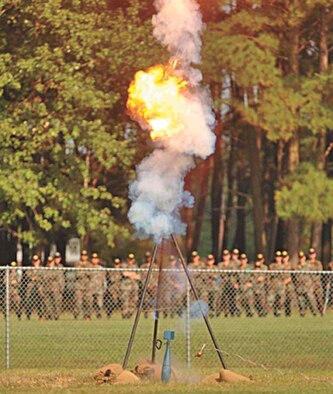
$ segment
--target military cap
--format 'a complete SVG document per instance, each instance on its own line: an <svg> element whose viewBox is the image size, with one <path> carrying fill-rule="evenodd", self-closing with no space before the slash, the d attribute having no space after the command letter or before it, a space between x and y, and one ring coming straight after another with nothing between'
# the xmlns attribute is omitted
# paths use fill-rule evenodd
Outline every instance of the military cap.
<svg viewBox="0 0 333 394"><path fill-rule="evenodd" d="M39 256L37 255L33 255L32 260L34 261L38 261L39 260Z"/></svg>
<svg viewBox="0 0 333 394"><path fill-rule="evenodd" d="M281 250L280 252L279 250L275 252L275 256L277 257L281 257L282 255Z"/></svg>
<svg viewBox="0 0 333 394"><path fill-rule="evenodd" d="M17 262L16 261L12 261L10 264L10 266L14 267L17 266Z"/></svg>
<svg viewBox="0 0 333 394"><path fill-rule="evenodd" d="M174 255L170 255L169 257L169 261L175 261L176 259Z"/></svg>
<svg viewBox="0 0 333 394"><path fill-rule="evenodd" d="M119 258L115 258L114 260L114 264L120 264L121 262Z"/></svg>
<svg viewBox="0 0 333 394"><path fill-rule="evenodd" d="M257 259L260 260L261 260L265 257L264 256L262 253L258 253L257 255Z"/></svg>
<svg viewBox="0 0 333 394"><path fill-rule="evenodd" d="M303 251L299 251L298 255L300 258L305 256L304 252Z"/></svg>
<svg viewBox="0 0 333 394"><path fill-rule="evenodd" d="M193 252L192 250L191 256L194 257L198 256L198 252L194 250Z"/></svg>
<svg viewBox="0 0 333 394"><path fill-rule="evenodd" d="M236 247L234 250L233 248L232 254L234 254L238 255L239 253L239 251Z"/></svg>
<svg viewBox="0 0 333 394"><path fill-rule="evenodd" d="M290 254L287 253L289 252L285 250L283 251L282 252L282 257L286 257Z"/></svg>
<svg viewBox="0 0 333 394"><path fill-rule="evenodd" d="M240 256L240 259L247 259L247 255L244 253L243 252Z"/></svg>
<svg viewBox="0 0 333 394"><path fill-rule="evenodd" d="M229 255L230 253L228 249L224 249L223 251L223 255Z"/></svg>
<svg viewBox="0 0 333 394"><path fill-rule="evenodd" d="M51 256L48 256L48 257L47 261L50 262L51 262L55 259Z"/></svg>
<svg viewBox="0 0 333 394"><path fill-rule="evenodd" d="M214 255L212 254L208 254L207 259L209 260L213 260L214 259Z"/></svg>
<svg viewBox="0 0 333 394"><path fill-rule="evenodd" d="M60 258L61 256L62 255L58 252L56 252L54 256L56 258Z"/></svg>
<svg viewBox="0 0 333 394"><path fill-rule="evenodd" d="M136 256L132 253L129 253L128 255L128 259L134 259L135 257Z"/></svg>
<svg viewBox="0 0 333 394"><path fill-rule="evenodd" d="M87 250L82 250L81 253L81 255L85 256L89 255L88 254Z"/></svg>
<svg viewBox="0 0 333 394"><path fill-rule="evenodd" d="M262 265L258 262L256 262L255 265L256 268L260 268L261 266Z"/></svg>
<svg viewBox="0 0 333 394"><path fill-rule="evenodd" d="M148 251L146 252L145 253L145 257L150 257L151 255L152 254Z"/></svg>
<svg viewBox="0 0 333 394"><path fill-rule="evenodd" d="M91 257L96 259L96 258L100 257L97 255L99 254L95 252L91 254L93 255Z"/></svg>
<svg viewBox="0 0 333 394"><path fill-rule="evenodd" d="M309 250L309 254L314 254L315 253L315 249L311 247Z"/></svg>

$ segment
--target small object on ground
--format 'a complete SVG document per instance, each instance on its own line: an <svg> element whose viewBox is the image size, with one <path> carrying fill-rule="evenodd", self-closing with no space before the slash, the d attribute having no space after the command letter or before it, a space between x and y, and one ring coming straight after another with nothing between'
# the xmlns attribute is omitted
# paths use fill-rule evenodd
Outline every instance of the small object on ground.
<svg viewBox="0 0 333 394"><path fill-rule="evenodd" d="M227 383L248 382L252 382L252 379L238 374L229 370L223 369L218 373L216 373L209 376L204 379L202 383L206 384L210 384L215 382L218 383Z"/></svg>
<svg viewBox="0 0 333 394"><path fill-rule="evenodd" d="M204 355L204 350L206 346L206 344L203 344L203 345L200 351L198 351L195 355L195 357L199 358L202 357L203 353Z"/></svg>

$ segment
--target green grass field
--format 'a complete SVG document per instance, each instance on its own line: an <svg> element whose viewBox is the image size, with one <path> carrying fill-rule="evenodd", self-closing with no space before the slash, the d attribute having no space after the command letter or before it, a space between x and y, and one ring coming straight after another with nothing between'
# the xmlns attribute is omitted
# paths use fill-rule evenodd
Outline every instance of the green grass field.
<svg viewBox="0 0 333 394"><path fill-rule="evenodd" d="M6 371L5 334L5 326L1 331L0 368L0 391L8 393L41 392L74 392L91 393L108 392L110 387L96 386L92 378L95 371L104 365L113 362L122 363L132 325L133 320L123 320L118 316L113 316L109 319L86 321L73 319L69 314L58 321L38 321L35 317L30 321L25 320L19 321L13 316L10 321L10 369ZM247 376L252 375L255 381L251 384L223 385L223 392L333 392L333 314L331 310L325 317L311 317L301 318L296 313L290 318L269 316L265 318L213 318L211 322L227 365L229 369ZM191 320L191 369L186 368L185 319L160 319L159 337L163 338L163 329L170 329L176 331L176 337L172 345L172 355L173 365L187 376L191 375L194 382L200 381L201 377L218 371L221 366L202 319ZM141 317L129 363L129 368L133 367L137 360L150 357L153 325L153 320ZM207 393L220 391L222 386L182 385L169 385L142 385L136 391L151 393L186 392ZM133 388L116 386L111 389L117 393L132 393ZM200 350L203 344L206 344L205 354L200 358L194 358L195 353ZM162 362L164 351L163 347L157 354L157 360Z"/></svg>

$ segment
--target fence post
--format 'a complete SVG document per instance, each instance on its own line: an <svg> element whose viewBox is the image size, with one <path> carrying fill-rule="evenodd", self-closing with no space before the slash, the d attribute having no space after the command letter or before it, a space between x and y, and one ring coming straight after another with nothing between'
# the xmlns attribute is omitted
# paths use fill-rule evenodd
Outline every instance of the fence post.
<svg viewBox="0 0 333 394"><path fill-rule="evenodd" d="M6 298L6 311L5 315L6 333L6 368L9 369L10 367L10 315L10 300L9 293L10 287L9 289L10 283L10 270L8 266L6 266L6 272L5 270L6 276Z"/></svg>
<svg viewBox="0 0 333 394"><path fill-rule="evenodd" d="M186 301L186 360L187 368L191 368L191 348L190 350L191 344L191 340L190 335L191 337L190 326L190 286L188 280L187 281Z"/></svg>

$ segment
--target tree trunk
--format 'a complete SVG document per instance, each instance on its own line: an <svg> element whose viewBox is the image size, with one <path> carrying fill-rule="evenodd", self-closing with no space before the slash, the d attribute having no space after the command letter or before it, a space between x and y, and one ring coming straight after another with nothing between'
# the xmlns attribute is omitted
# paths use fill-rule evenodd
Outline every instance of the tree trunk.
<svg viewBox="0 0 333 394"><path fill-rule="evenodd" d="M231 237L230 230L231 232L231 227L232 217L234 209L233 205L234 195L234 186L235 176L234 172L235 162L235 149L236 151L235 142L235 138L234 134L235 132L232 128L230 135L230 151L227 168L227 180L228 188L225 221L223 248L224 249L228 247L228 244Z"/></svg>
<svg viewBox="0 0 333 394"><path fill-rule="evenodd" d="M247 199L248 187L248 180L245 178L244 173L245 172L244 168L239 168L237 176L237 188L238 192L237 199L237 206L236 210L237 214L236 231L233 245L243 251L247 250L246 249L246 211L245 211Z"/></svg>
<svg viewBox="0 0 333 394"><path fill-rule="evenodd" d="M290 260L293 265L297 265L300 240L300 221L297 219L290 219L286 221L285 244L290 256ZM295 136L290 139L288 149L288 173L292 173L296 168L299 163L300 158L299 151L299 135L297 131Z"/></svg>
<svg viewBox="0 0 333 394"><path fill-rule="evenodd" d="M222 125L221 113L217 113L217 121L215 129L216 139L215 152L213 156L213 172L211 186L211 220L212 242L212 251L217 261L220 261L223 240L224 220L224 213L222 209L223 199L223 185L224 177L223 154Z"/></svg>
<svg viewBox="0 0 333 394"><path fill-rule="evenodd" d="M300 238L300 222L296 219L289 219L286 223L285 244L287 247L292 265L297 265L298 257ZM288 60L288 73L298 78L299 74L299 59L300 37L299 26L297 26L290 31L286 38L290 43ZM295 130L294 136L289 140L288 149L288 174L294 172L300 161L300 151L299 130Z"/></svg>
<svg viewBox="0 0 333 394"><path fill-rule="evenodd" d="M201 170L200 185L200 195L198 196L196 218L193 236L193 240L192 249L198 249L199 247L202 228L205 215L206 199L208 193L209 185L209 177L211 165L211 157L202 163L200 170Z"/></svg>
<svg viewBox="0 0 333 394"><path fill-rule="evenodd" d="M256 253L266 253L267 244L264 223L265 220L264 215L264 211L262 189L262 173L260 151L259 147L260 143L260 138L257 134L256 130L249 126L246 131L246 137L248 157L250 168L251 190L253 198L253 212L254 222L255 244Z"/></svg>
<svg viewBox="0 0 333 394"><path fill-rule="evenodd" d="M328 69L329 61L328 34L328 21L330 16L330 12L328 8L322 7L321 11L320 26L320 57L319 61L320 73L326 73ZM320 221L316 221L312 224L311 235L311 245L316 249L318 257L321 259L323 258L322 251L322 239L323 223ZM317 157L318 169L323 170L325 169L325 161L326 139L326 130L322 130L318 136L318 142Z"/></svg>
<svg viewBox="0 0 333 394"><path fill-rule="evenodd" d="M323 226L322 237L322 259L325 270L329 266L326 264L331 261L332 255L332 228L333 222L332 220L328 220Z"/></svg>

